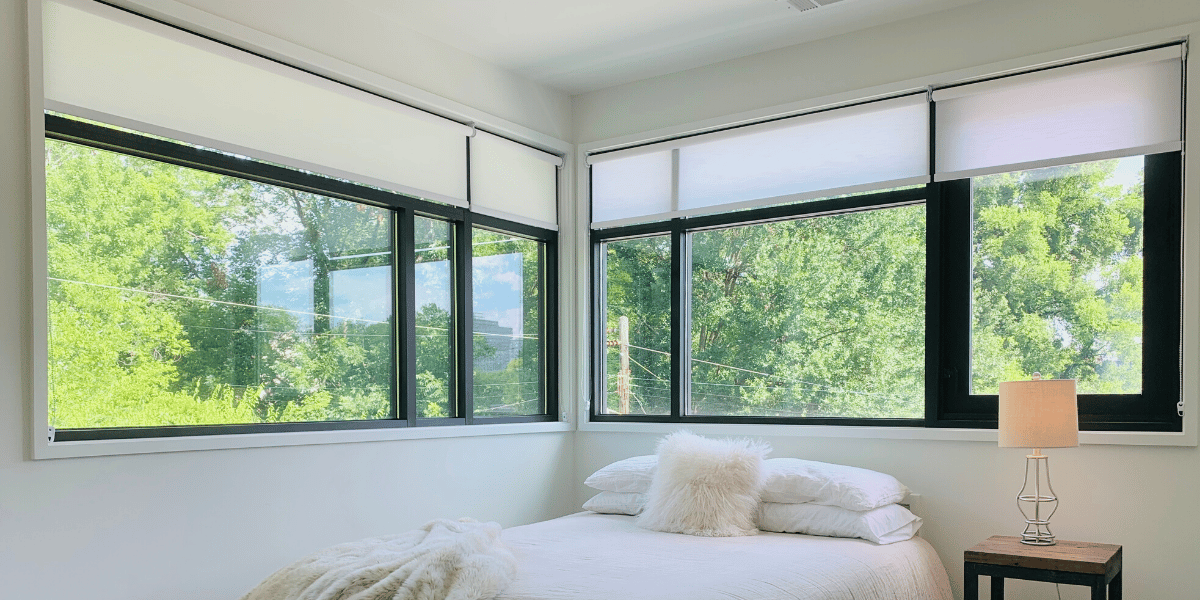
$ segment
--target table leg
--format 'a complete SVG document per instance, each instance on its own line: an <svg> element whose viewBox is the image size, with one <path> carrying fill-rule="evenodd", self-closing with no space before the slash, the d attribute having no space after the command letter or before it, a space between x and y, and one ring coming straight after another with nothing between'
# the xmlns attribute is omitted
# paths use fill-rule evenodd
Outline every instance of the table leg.
<svg viewBox="0 0 1200 600"><path fill-rule="evenodd" d="M1108 596L1109 600L1122 600L1122 574L1119 570L1110 582L1108 588L1109 595Z"/></svg>
<svg viewBox="0 0 1200 600"><path fill-rule="evenodd" d="M1002 577L993 575L991 578L991 600L1002 600L1004 597L1004 578Z"/></svg>
<svg viewBox="0 0 1200 600"><path fill-rule="evenodd" d="M964 600L978 600L979 592L978 574L974 569L972 564L969 563L964 566Z"/></svg>
<svg viewBox="0 0 1200 600"><path fill-rule="evenodd" d="M1106 600L1107 596L1105 584L1103 580L1103 576L1099 576L1098 580L1091 585L1091 600Z"/></svg>

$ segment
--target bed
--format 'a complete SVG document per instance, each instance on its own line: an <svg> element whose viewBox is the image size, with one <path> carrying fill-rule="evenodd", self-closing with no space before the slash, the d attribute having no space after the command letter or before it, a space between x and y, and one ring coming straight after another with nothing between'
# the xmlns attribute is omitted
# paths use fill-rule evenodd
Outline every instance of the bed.
<svg viewBox="0 0 1200 600"><path fill-rule="evenodd" d="M801 600L952 599L946 571L932 547L919 537L882 546L864 540L764 532L754 536L714 538L656 532L637 527L634 517L583 512L556 519L503 530L502 539L516 555L519 565L515 579L498 598L502 600L647 600L674 599Z"/></svg>

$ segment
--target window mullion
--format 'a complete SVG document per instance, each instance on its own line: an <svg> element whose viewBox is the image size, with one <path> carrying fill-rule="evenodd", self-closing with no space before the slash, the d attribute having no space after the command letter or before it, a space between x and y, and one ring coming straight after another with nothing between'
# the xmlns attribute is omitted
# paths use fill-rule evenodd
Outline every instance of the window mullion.
<svg viewBox="0 0 1200 600"><path fill-rule="evenodd" d="M930 226L939 228L931 235L930 248L936 239L937 264L930 258L930 277L936 277L937 289L930 288L931 299L935 293L939 304L937 312L938 335L927 342L927 347L937 346L935 354L938 358L937 369L926 377L936 377L934 389L927 392L927 396L936 395L936 404L933 415L939 422L930 425L953 426L951 413L962 413L969 400L972 298L971 179L962 179L934 184L931 197ZM996 413L994 404L990 413Z"/></svg>
<svg viewBox="0 0 1200 600"><path fill-rule="evenodd" d="M1182 191L1182 157L1180 152L1146 155L1144 170L1144 200L1143 261L1145 265L1143 295L1143 368L1142 403L1149 413L1147 417L1176 424L1180 422L1177 405L1181 397L1181 307Z"/></svg>
<svg viewBox="0 0 1200 600"><path fill-rule="evenodd" d="M457 233L454 237L455 267L455 317L457 341L457 355L456 400L459 414L454 416L464 418L466 424L472 424L474 420L473 385L473 341L474 329L472 283L472 221L470 212L464 211L462 220L456 223Z"/></svg>
<svg viewBox="0 0 1200 600"><path fill-rule="evenodd" d="M682 219L675 219L672 223L672 232L671 259L672 263L671 332L671 419L678 422L686 415L688 394L690 385L690 340L690 252Z"/></svg>
<svg viewBox="0 0 1200 600"><path fill-rule="evenodd" d="M396 396L397 418L407 421L409 426L417 426L416 391L416 326L415 273L415 229L414 214L411 208L393 212L393 230L397 233L394 245L397 254L393 261L393 270L395 302L394 311L396 316L395 341L398 383L392 387Z"/></svg>
<svg viewBox="0 0 1200 600"><path fill-rule="evenodd" d="M539 307L540 314L539 321L542 325L540 352L540 373L544 380L543 389L546 413L555 420L559 419L560 410L558 394L558 363L555 357L554 349L558 347L559 322L558 315L558 289L557 236L552 240L540 245L541 258L539 262L543 265Z"/></svg>

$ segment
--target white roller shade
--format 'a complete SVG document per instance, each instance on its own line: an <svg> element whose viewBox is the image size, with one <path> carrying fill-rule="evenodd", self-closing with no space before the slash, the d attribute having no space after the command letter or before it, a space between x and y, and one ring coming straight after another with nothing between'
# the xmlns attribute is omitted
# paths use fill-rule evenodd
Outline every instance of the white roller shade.
<svg viewBox="0 0 1200 600"><path fill-rule="evenodd" d="M464 206L467 198L466 145L468 127L95 2L48 2L43 3L45 99L47 108L286 165Z"/></svg>
<svg viewBox="0 0 1200 600"><path fill-rule="evenodd" d="M936 114L936 179L945 180L1107 158L1179 150L1181 146L1182 72L1181 47L1175 46L934 91Z"/></svg>
<svg viewBox="0 0 1200 600"><path fill-rule="evenodd" d="M656 149L640 154L624 155L608 154L591 157L591 180L592 218L593 223L651 220L651 216L669 213L674 210L672 187L672 149Z"/></svg>
<svg viewBox="0 0 1200 600"><path fill-rule="evenodd" d="M557 171L562 162L561 158L485 132L479 132L471 141L470 175L471 183L471 211L524 222L542 227L557 228Z"/></svg>
<svg viewBox="0 0 1200 600"><path fill-rule="evenodd" d="M915 95L795 117L667 142L628 151L601 155L593 158L593 219L597 227L623 223L641 217L661 218L775 204L867 190L923 183L928 180L928 110L924 96ZM656 176L658 181L609 181L610 177L641 177ZM615 167L620 163L646 171L653 165L653 174ZM636 196L627 192L634 187L655 190ZM663 189L669 194L664 201Z"/></svg>

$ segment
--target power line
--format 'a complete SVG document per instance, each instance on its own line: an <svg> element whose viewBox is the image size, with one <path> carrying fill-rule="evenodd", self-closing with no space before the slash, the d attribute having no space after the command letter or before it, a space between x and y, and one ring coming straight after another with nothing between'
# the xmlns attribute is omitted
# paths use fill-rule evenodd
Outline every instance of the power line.
<svg viewBox="0 0 1200 600"><path fill-rule="evenodd" d="M207 298L189 297L185 296L118 286L113 286L65 279L48 277L49 280L108 289L193 301L264 310L276 311L307 316L359 321L375 324L387 324L387 321L377 321L366 319L325 314L272 307L238 303Z"/></svg>
<svg viewBox="0 0 1200 600"><path fill-rule="evenodd" d="M729 369L772 378L788 383L795 384L801 384L825 391L858 395L894 400L899 398L882 394L847 390L833 387L818 383L799 380L794 380L771 374L722 364L695 358L691 358L692 361ZM668 356L672 355L670 353L648 348L637 346L630 344L629 347L649 351Z"/></svg>

